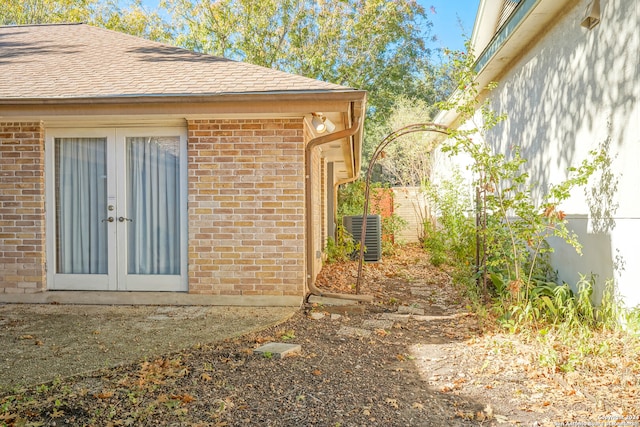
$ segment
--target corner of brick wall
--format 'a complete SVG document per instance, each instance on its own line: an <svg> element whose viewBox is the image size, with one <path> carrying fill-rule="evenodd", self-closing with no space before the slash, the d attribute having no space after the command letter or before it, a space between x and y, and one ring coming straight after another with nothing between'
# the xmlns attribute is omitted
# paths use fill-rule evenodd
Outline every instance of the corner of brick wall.
<svg viewBox="0 0 640 427"><path fill-rule="evenodd" d="M0 293L32 293L44 290L46 285L45 263L44 160L44 128L40 122L0 122Z"/></svg>
<svg viewBox="0 0 640 427"><path fill-rule="evenodd" d="M305 282L304 247L304 144L302 119L209 119L188 121L189 275L189 293L225 295L303 296Z"/></svg>

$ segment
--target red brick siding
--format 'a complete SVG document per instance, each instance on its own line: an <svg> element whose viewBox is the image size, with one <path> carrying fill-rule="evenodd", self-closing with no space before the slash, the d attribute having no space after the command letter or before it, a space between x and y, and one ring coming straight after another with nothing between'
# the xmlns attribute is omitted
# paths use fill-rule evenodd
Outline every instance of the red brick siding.
<svg viewBox="0 0 640 427"><path fill-rule="evenodd" d="M304 143L302 119L279 119L219 120L193 120L188 122L189 262L189 293L228 295L302 296L304 292Z"/></svg>
<svg viewBox="0 0 640 427"><path fill-rule="evenodd" d="M0 123L0 292L11 293L41 292L45 287L45 247L44 228L45 224L44 209L45 192L44 187L44 130L40 122Z"/></svg>

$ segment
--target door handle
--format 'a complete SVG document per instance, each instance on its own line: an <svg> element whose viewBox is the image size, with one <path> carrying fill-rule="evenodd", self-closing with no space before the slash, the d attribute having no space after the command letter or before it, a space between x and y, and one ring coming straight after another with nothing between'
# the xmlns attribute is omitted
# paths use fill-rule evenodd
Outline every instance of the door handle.
<svg viewBox="0 0 640 427"><path fill-rule="evenodd" d="M102 219L101 222L114 222L114 217L109 217L105 219Z"/></svg>
<svg viewBox="0 0 640 427"><path fill-rule="evenodd" d="M133 220L128 218L122 217L122 216L118 218L118 221L121 222L125 222L125 221L129 222L133 222Z"/></svg>

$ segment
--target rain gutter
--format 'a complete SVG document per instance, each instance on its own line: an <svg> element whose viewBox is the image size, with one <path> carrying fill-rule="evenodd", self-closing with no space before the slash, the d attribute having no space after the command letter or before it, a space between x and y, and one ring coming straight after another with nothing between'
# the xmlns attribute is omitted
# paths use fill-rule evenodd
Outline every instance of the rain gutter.
<svg viewBox="0 0 640 427"><path fill-rule="evenodd" d="M373 297L369 295L363 295L347 294L326 292L318 288L315 284L315 278L311 271L311 267L314 262L313 254L314 252L313 244L312 185L312 155L314 149L321 146L341 139L348 138L350 139L361 131L364 112L359 109L355 112L355 102L351 102L351 109L354 118L351 127L345 129L337 132L317 137L309 141L305 148L305 179L306 183L305 202L305 219L306 237L305 241L306 265L306 278L307 288L312 295L333 298L357 301L372 301ZM358 169L353 170L354 180L358 173Z"/></svg>

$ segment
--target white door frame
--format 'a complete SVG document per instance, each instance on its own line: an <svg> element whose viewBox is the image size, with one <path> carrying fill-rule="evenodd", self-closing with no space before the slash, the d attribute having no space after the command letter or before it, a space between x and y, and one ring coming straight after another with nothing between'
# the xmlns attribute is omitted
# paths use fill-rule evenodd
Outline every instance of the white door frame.
<svg viewBox="0 0 640 427"><path fill-rule="evenodd" d="M46 129L45 144L45 208L46 214L47 288L53 290L150 291L188 291L187 255L188 251L187 223L188 219L187 204L187 131L185 127L168 127L139 127L61 128ZM126 212L126 156L126 137L178 136L180 140L179 178L180 182L180 275L127 275L126 222L120 223L116 220ZM57 274L56 269L55 162L55 138L106 138L107 150L107 190L108 204L114 204L115 208L109 215L115 219L108 226L108 274Z"/></svg>

